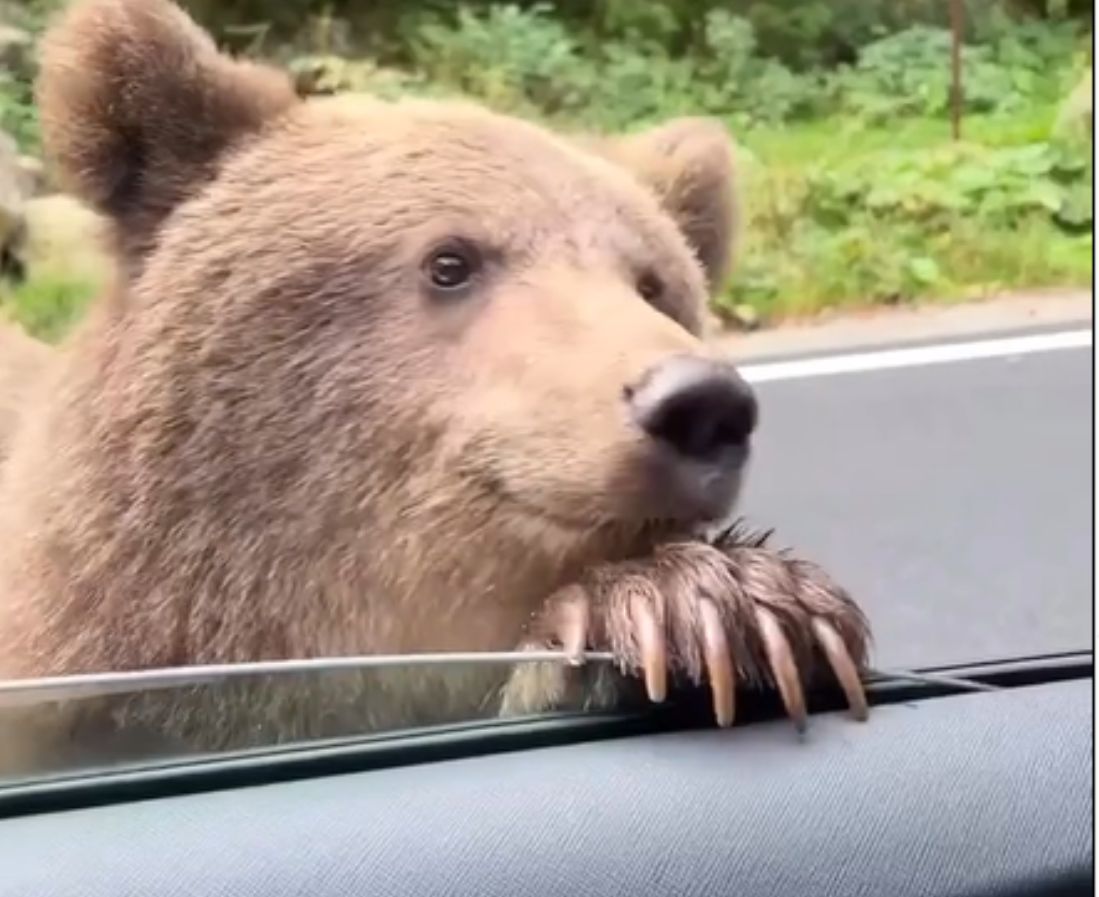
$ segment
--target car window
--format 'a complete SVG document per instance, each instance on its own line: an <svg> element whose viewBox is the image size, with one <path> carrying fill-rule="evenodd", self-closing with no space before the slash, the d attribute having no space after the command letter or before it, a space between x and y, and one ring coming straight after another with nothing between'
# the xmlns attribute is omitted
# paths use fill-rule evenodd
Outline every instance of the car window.
<svg viewBox="0 0 1099 897"><path fill-rule="evenodd" d="M694 689L720 726L744 721L754 700L774 700L803 727L818 687L835 690L856 718L866 717L865 683L884 673L925 671L1091 648L1093 271L1092 20L1081 4L831 3L631 2L583 4L320 4L52 1L0 9L0 622L0 786L371 736L402 738L437 727L659 704Z"/></svg>
<svg viewBox="0 0 1099 897"><path fill-rule="evenodd" d="M412 655L185 667L126 673L5 682L0 688L0 716L8 727L49 726L60 721L72 727L70 739L51 740L51 755L36 754L33 764L22 762L6 744L8 767L0 778L0 787L17 787L62 777L85 776L195 763L210 758L240 757L263 750L323 747L349 738L409 736L456 724L490 722L499 718L489 701L483 709L462 704L447 708L448 681L482 677L489 681L504 680L516 664L537 662L507 653ZM414 675L432 692L426 712L417 718L396 718L387 712L388 692L401 688L409 675ZM101 719L105 709L114 723L107 739L86 721ZM302 712L303 704L325 703L327 713L318 717ZM593 664L607 662L595 654Z"/></svg>

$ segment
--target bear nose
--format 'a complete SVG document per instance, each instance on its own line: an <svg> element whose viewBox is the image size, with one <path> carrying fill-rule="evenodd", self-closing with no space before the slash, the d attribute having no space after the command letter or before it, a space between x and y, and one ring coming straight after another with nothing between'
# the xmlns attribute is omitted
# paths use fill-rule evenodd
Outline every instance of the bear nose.
<svg viewBox="0 0 1099 897"><path fill-rule="evenodd" d="M638 425L652 437L670 446L682 457L703 462L720 461L728 451L744 449L757 423L758 407L754 393L732 364L699 357L675 356L650 369L636 387L627 387L625 392Z"/></svg>

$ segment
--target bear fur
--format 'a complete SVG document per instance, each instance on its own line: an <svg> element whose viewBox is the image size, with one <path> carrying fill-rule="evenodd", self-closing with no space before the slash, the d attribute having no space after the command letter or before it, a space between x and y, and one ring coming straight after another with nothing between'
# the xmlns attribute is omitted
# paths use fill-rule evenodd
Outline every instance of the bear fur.
<svg viewBox="0 0 1099 897"><path fill-rule="evenodd" d="M19 327L0 318L0 463L2 463L14 434L27 394L47 376L53 356L51 348L29 336Z"/></svg>
<svg viewBox="0 0 1099 897"><path fill-rule="evenodd" d="M701 498L684 499L656 472L645 440L622 411L623 392L668 356L707 357L701 333L705 302L728 273L737 220L732 144L720 124L690 117L618 137L568 137L463 103L341 97L301 100L281 72L219 54L210 38L167 0L77 0L45 37L39 91L45 147L68 188L110 220L119 278L71 338L51 394L24 419L0 475L0 677L27 677L176 665L351 654L510 649L555 643L580 588L591 623L585 642L616 652L627 675L639 667L638 613L666 631L670 672L702 677L705 651L691 641L702 598L717 608L741 678L769 677L756 606L770 607L807 672L813 668L810 622L815 613L828 618L857 662L863 658L867 631L858 609L816 570L755 543L701 544L692 534L730 517L740 473ZM540 663L518 669L377 671L146 694L92 713L94 731L142 726L188 746L219 747L614 699L634 678ZM452 294L425 286L424 262L436 247L456 246L477 263L473 287Z"/></svg>

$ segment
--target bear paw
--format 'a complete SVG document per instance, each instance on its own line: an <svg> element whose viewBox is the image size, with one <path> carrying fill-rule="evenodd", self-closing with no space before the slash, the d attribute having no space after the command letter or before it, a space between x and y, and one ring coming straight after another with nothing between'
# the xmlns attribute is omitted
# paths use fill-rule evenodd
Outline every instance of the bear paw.
<svg viewBox="0 0 1099 897"><path fill-rule="evenodd" d="M687 677L696 684L708 679L718 725L733 723L737 682L774 684L778 688L787 712L800 729L806 724L806 704L801 680L815 681L826 661L843 689L854 717L863 721L869 712L859 673L864 669L871 634L866 618L848 594L815 565L764 546L767 535L755 536L731 528L710 542L679 542L660 546L651 557L592 568L582 580L552 595L538 621L539 634L547 641L556 642L579 661L585 648L610 651L625 674L642 674L650 700L663 700L669 675Z"/></svg>

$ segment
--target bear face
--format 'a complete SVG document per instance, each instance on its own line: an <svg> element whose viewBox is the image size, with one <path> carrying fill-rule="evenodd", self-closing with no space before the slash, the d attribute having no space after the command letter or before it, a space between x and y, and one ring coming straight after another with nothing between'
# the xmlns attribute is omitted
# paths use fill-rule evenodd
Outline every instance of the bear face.
<svg viewBox="0 0 1099 897"><path fill-rule="evenodd" d="M300 101L279 73L225 57L176 7L160 0L87 0L74 5L45 40L40 94L46 147L69 186L112 222L120 282L73 340L63 388L21 439L5 472L1 531L15 547L0 558L0 585L27 628L0 646L12 671L28 673L326 653L514 646L537 603L586 563L642 552L659 539L726 518L736 500L755 417L754 399L730 366L708 357L700 339L705 298L724 278L735 221L730 140L714 123L684 119L630 137L572 139L465 104L344 98Z"/></svg>
<svg viewBox="0 0 1099 897"><path fill-rule="evenodd" d="M703 352L697 337L706 290L704 276L680 230L626 173L522 123L451 105L320 102L302 103L265 135L224 162L217 177L169 218L128 294L152 314L135 316L133 338L141 356L184 338L174 357L188 357L185 373L210 416L218 391L233 416L220 437L238 431L265 453L231 474L236 483L253 476L271 484L270 462L290 464L282 478L309 477L304 461L278 460L278 446L300 455L307 441L356 447L311 468L339 486L340 517L375 502L374 491L408 488L405 503L439 502L448 490L461 490L463 503L490 502L505 514L585 532L607 525L635 526L665 519L686 523L724 516L736 495L738 464L712 465L707 483L637 425L625 396L671 357ZM245 446L211 442L203 467L249 456ZM280 408L302 408L299 426L288 432ZM196 452L203 435L191 430L179 436ZM239 427L242 407L268 409ZM317 481L306 488L317 497L326 485Z"/></svg>
<svg viewBox="0 0 1099 897"><path fill-rule="evenodd" d="M718 124L685 118L627 137L564 136L465 104L349 99L300 101L280 73L220 55L208 37L168 0L76 0L44 41L39 96L46 148L69 187L109 221L118 267L116 283L49 366L49 377L26 403L0 477L0 676L13 677L339 654L600 646L612 651L617 668L538 663L448 671L408 665L354 673L337 681L244 682L47 708L0 721L0 772L54 765L63 751L146 754L145 737L177 747L226 747L560 707L613 705L640 683L618 673L642 669L649 698L662 700L668 672L699 682L705 665L719 723L732 722L736 677L776 683L794 719L805 719L798 670L821 648L861 718L867 707L857 676L869 632L858 606L817 567L723 526L706 540L683 537L727 518L737 496L756 419L755 399L730 364L708 356L701 340L703 304L728 269L736 221L730 141Z"/></svg>

